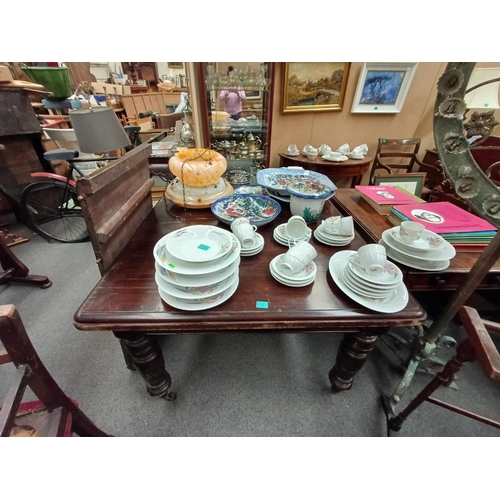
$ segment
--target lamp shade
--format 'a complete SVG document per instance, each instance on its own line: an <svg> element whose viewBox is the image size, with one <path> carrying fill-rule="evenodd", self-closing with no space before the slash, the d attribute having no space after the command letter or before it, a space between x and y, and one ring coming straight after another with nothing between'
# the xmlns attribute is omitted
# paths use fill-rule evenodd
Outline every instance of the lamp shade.
<svg viewBox="0 0 500 500"><path fill-rule="evenodd" d="M468 108L471 109L482 109L486 108L491 109L496 109L500 108L499 99L500 81L486 84L472 91L465 94L464 99ZM483 82L497 78L500 78L500 68L475 68L472 73L471 77L469 81L468 88L471 88Z"/></svg>
<svg viewBox="0 0 500 500"><path fill-rule="evenodd" d="M87 153L106 153L123 147L130 144L130 140L118 119L112 107L96 107L71 111L69 113L79 146L80 151Z"/></svg>

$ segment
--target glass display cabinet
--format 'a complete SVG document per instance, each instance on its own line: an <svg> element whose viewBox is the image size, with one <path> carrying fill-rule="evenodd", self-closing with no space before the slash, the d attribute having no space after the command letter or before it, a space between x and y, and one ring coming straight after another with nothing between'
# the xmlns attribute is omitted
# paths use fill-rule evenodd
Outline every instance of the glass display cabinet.
<svg viewBox="0 0 500 500"><path fill-rule="evenodd" d="M243 62L206 62L200 64L202 124L205 145L222 154L227 160L227 178L233 184L242 184L255 183L256 171L269 165L273 92L275 63ZM239 109L237 95L241 97L241 112L231 113ZM227 100L232 100L236 108L227 105ZM225 99L231 91L233 95L229 99Z"/></svg>

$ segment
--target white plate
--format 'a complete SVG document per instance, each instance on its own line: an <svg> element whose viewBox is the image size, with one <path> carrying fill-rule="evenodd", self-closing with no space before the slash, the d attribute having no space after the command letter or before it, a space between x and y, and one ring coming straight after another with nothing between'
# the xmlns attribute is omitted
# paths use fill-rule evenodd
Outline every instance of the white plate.
<svg viewBox="0 0 500 500"><path fill-rule="evenodd" d="M307 280L315 276L317 272L317 267L313 260L299 272L292 274L283 273L279 267L279 265L284 254L280 254L270 261L270 267L278 275L283 279L289 281L294 282Z"/></svg>
<svg viewBox="0 0 500 500"><path fill-rule="evenodd" d="M218 271L212 273L192 276L180 274L167 270L155 262L156 271L159 272L164 280L174 285L193 286L204 286L219 282L233 274L238 267L241 261L240 257L239 257L226 267Z"/></svg>
<svg viewBox="0 0 500 500"><path fill-rule="evenodd" d="M370 282L374 284L387 285L395 284L401 282L403 279L403 275L401 270L394 264L392 262L386 261L383 270L382 274L376 276L367 274L365 271L356 266L350 262L350 269L360 278L364 281ZM357 252L353 252L353 255L357 257Z"/></svg>
<svg viewBox="0 0 500 500"><path fill-rule="evenodd" d="M433 261L423 261L414 259L385 244L383 240L380 240L378 243L382 245L386 248L386 253L388 258L412 268L420 270L429 271L441 271L447 269L450 265L450 260L438 261L434 264Z"/></svg>
<svg viewBox="0 0 500 500"><path fill-rule="evenodd" d="M230 298L235 292L239 283L239 278L237 278L235 282L227 289L221 293L208 298L203 298L199 299L195 302L186 302L181 299L172 296L163 291L160 287L158 289L160 296L168 305L181 310L194 311L203 310L215 307L221 304Z"/></svg>
<svg viewBox="0 0 500 500"><path fill-rule="evenodd" d="M426 229L423 230L419 239L411 243L408 243L402 240L400 236L400 227L398 226L387 230L390 235L400 246L405 247L409 251L430 251L434 253L438 250L444 249L445 243L451 246L451 245L439 235Z"/></svg>
<svg viewBox="0 0 500 500"><path fill-rule="evenodd" d="M337 247L345 246L352 242L354 238L354 236L350 239L344 242L332 242L332 240L328 240L324 239L319 229L315 229L314 234L315 238L320 242L326 245Z"/></svg>
<svg viewBox="0 0 500 500"><path fill-rule="evenodd" d="M316 275L315 275L311 278L310 279L299 282L300 281L295 282L287 280L286 280L279 275L271 268L270 267L270 271L273 278L280 283L291 287L301 287L306 286L314 282Z"/></svg>
<svg viewBox="0 0 500 500"><path fill-rule="evenodd" d="M397 240L393 236L393 228L382 232L382 239L385 244L398 252L426 265L430 262L442 261L451 259L456 255L456 251L454 247L447 242L440 249L431 251L427 254L420 252L412 252L406 247L401 246Z"/></svg>
<svg viewBox="0 0 500 500"><path fill-rule="evenodd" d="M367 290L379 292L382 291L386 291L395 289L399 285L399 281L389 284L382 284L378 283L376 284L366 280L354 273L351 266L347 266L346 273L353 282L357 284L362 288Z"/></svg>
<svg viewBox="0 0 500 500"><path fill-rule="evenodd" d="M376 291L363 287L351 277L353 276L348 273L348 266L345 266L341 276L345 284L353 291L362 297L370 299L380 299L381 303L387 302L393 298L396 291L396 289L382 290Z"/></svg>
<svg viewBox="0 0 500 500"><path fill-rule="evenodd" d="M289 248L290 248L295 245L295 243L292 239L290 242L286 239L282 238L275 230L273 233L273 238L274 238L276 242ZM310 241L310 237L306 237L299 241L304 241L308 242Z"/></svg>
<svg viewBox="0 0 500 500"><path fill-rule="evenodd" d="M202 263L196 263L183 261L175 258L165 249L165 240L169 235L164 236L156 244L153 252L155 260L160 266L166 270L176 274L191 275L193 276L214 273L225 268L231 264L239 257L241 249L241 245L237 237L228 231L232 241L232 246L229 252L221 258L214 262Z"/></svg>
<svg viewBox="0 0 500 500"><path fill-rule="evenodd" d="M165 242L166 249L173 257L186 262L193 262L197 263L213 261L223 257L230 251L232 247L230 233L229 231L208 225L192 225L169 233L168 237Z"/></svg>
<svg viewBox="0 0 500 500"><path fill-rule="evenodd" d="M286 229L287 223L282 223L274 229L274 231L280 238L280 239L288 241L289 237L287 231L286 233ZM310 228L306 227L305 232L305 233L302 239L306 240L306 239L311 237L312 231Z"/></svg>
<svg viewBox="0 0 500 500"><path fill-rule="evenodd" d="M174 285L166 281L158 271L155 275L155 280L157 284L163 291L174 297L190 300L189 299L193 300L199 298L210 297L224 291L231 286L238 276L239 270L237 269L233 274L217 283L201 286L188 286Z"/></svg>
<svg viewBox="0 0 500 500"><path fill-rule="evenodd" d="M406 307L409 299L409 294L404 284L401 282L396 291L396 295L390 300L384 303L377 302L377 299L366 299L357 294L346 285L341 276L342 271L348 263L348 258L353 252L346 250L335 253L331 258L329 262L329 270L332 277L337 285L346 295L359 304L367 308L378 312L389 313L394 313L400 311Z"/></svg>

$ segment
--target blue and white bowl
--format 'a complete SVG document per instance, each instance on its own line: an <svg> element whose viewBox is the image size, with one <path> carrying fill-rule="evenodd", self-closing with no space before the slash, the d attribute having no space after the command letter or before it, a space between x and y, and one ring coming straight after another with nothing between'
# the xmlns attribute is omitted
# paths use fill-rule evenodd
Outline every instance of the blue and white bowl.
<svg viewBox="0 0 500 500"><path fill-rule="evenodd" d="M241 217L245 217L249 219L251 224L260 227L274 220L279 214L281 210L281 205L275 200L269 197L265 196L250 194L235 194L233 195L224 197L217 200L211 205L211 211L218 220L229 225L236 219Z"/></svg>

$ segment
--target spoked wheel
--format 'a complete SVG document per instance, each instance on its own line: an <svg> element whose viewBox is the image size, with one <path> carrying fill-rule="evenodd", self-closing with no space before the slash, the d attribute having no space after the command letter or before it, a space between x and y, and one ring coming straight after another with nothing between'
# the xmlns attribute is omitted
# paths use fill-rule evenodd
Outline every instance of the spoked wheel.
<svg viewBox="0 0 500 500"><path fill-rule="evenodd" d="M44 235L51 239L62 242L82 242L88 240L89 234L77 197L76 189L72 186L55 179L47 179L34 182L24 189L21 199L21 206L26 218L38 234Z"/></svg>

